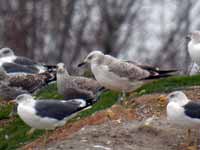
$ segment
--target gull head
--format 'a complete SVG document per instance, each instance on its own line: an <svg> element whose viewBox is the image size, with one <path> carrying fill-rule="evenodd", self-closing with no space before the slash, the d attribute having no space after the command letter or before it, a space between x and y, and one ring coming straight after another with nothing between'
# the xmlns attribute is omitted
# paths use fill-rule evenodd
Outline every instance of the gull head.
<svg viewBox="0 0 200 150"><path fill-rule="evenodd" d="M58 63L57 66L57 72L62 73L65 71L65 67L64 63Z"/></svg>
<svg viewBox="0 0 200 150"><path fill-rule="evenodd" d="M185 94L181 91L174 91L176 92L171 92L167 97L169 101L169 102L173 102L178 104L181 105L181 106L186 104L186 103L190 101Z"/></svg>
<svg viewBox="0 0 200 150"><path fill-rule="evenodd" d="M32 101L33 99L33 97L31 95L27 94L23 94L18 96L17 97L15 100L15 102L19 104L22 103L28 103Z"/></svg>
<svg viewBox="0 0 200 150"><path fill-rule="evenodd" d="M104 55L101 51L96 51L98 50L90 52L86 58L85 58L83 62L78 65L78 67L80 67L86 64L98 63L101 62L102 59L103 61Z"/></svg>
<svg viewBox="0 0 200 150"><path fill-rule="evenodd" d="M65 68L65 64L63 63L58 63L57 66L57 73L62 74L64 74L69 75L69 74Z"/></svg>
<svg viewBox="0 0 200 150"><path fill-rule="evenodd" d="M190 33L189 33L186 38L191 40L196 43L200 43L200 31L194 31Z"/></svg>
<svg viewBox="0 0 200 150"><path fill-rule="evenodd" d="M0 58L4 57L13 56L15 55L12 49L5 47L6 48L1 48L0 51Z"/></svg>

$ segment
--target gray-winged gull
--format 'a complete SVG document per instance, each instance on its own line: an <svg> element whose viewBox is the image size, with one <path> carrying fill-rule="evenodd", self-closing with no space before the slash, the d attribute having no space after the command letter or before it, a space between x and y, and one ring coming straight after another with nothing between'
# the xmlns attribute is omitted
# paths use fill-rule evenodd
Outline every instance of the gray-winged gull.
<svg viewBox="0 0 200 150"><path fill-rule="evenodd" d="M91 105L91 102L87 102L87 101L83 99L79 99L63 100L36 100L30 95L26 94L22 94L17 97L15 101L18 105L17 111L21 119L27 124L33 128L38 129L48 129L50 130L55 128L59 126L63 126L70 117L72 117L71 115Z"/></svg>
<svg viewBox="0 0 200 150"><path fill-rule="evenodd" d="M90 99L94 99L99 91L103 89L103 87L95 80L84 77L76 76L70 76L66 69L65 70L65 66L63 63L59 63L58 65L57 63L57 84L58 92L65 97L65 99L79 98Z"/></svg>
<svg viewBox="0 0 200 150"><path fill-rule="evenodd" d="M41 64L34 61L28 58L20 56L16 56L13 51L12 49L8 48L1 48L0 51L0 66L3 67L6 72L10 74L20 74L24 73L29 74L41 73L47 71L52 71L56 69L56 66L46 65Z"/></svg>
<svg viewBox="0 0 200 150"><path fill-rule="evenodd" d="M68 120L82 110L87 108L93 104L89 99L89 101L82 99L74 99L66 101L67 100L35 100L31 95L25 94L23 94L19 96L12 102L16 102L18 104L17 111L17 112L20 117L26 124L35 129L39 129L52 130L56 128L57 127L63 126Z"/></svg>
<svg viewBox="0 0 200 150"><path fill-rule="evenodd" d="M186 128L189 129L188 132L188 142L191 142L190 135L190 129L197 128L199 129L200 127L200 102L190 101L192 100L188 99L186 95L181 91L176 91L171 93L170 93L167 98L168 98L167 113L168 120L173 124L177 125L180 127Z"/></svg>
<svg viewBox="0 0 200 150"><path fill-rule="evenodd" d="M100 84L106 88L111 90L123 92L123 96L125 93L133 91L137 88L141 86L146 80L153 79L170 76L170 73L176 71L174 70L160 70L157 68L155 68L148 66L137 65L136 63L126 61L118 59L109 55L104 55L102 52L98 51L93 51L85 58L83 62L78 65L79 67L83 65L84 64L88 63L91 65L91 69L96 79Z"/></svg>

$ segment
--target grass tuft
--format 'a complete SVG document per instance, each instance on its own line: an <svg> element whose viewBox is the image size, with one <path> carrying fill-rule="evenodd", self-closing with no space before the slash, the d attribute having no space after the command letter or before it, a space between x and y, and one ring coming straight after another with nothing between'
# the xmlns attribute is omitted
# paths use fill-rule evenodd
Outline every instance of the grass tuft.
<svg viewBox="0 0 200 150"><path fill-rule="evenodd" d="M58 94L57 89L56 83L51 83L53 84L50 84L47 86L43 88L35 94L35 97L38 99L64 99L64 97L62 95Z"/></svg>
<svg viewBox="0 0 200 150"><path fill-rule="evenodd" d="M39 130L36 131L32 136L28 136L27 133L30 129L19 117L15 117L17 118L13 120L13 121L6 125L7 126L0 127L0 149L3 150L13 150L24 145L42 135L43 131Z"/></svg>
<svg viewBox="0 0 200 150"><path fill-rule="evenodd" d="M77 115L71 120L74 120L78 118L83 118L89 116L98 111L103 110L110 107L117 102L118 97L118 93L114 92L106 92L102 94L99 101L92 106L92 107L81 112Z"/></svg>
<svg viewBox="0 0 200 150"><path fill-rule="evenodd" d="M193 76L184 76L170 77L165 79L161 79L148 83L144 85L135 91L139 94L137 95L141 95L148 94L158 92L170 92L175 90L179 90L186 87L191 86L200 85L200 75L197 75Z"/></svg>
<svg viewBox="0 0 200 150"><path fill-rule="evenodd" d="M7 119L9 118L9 115L13 108L13 105L7 104L0 104L0 120Z"/></svg>
<svg viewBox="0 0 200 150"><path fill-rule="evenodd" d="M3 126L0 125L0 150L11 150L16 149L32 141L42 135L43 135L43 131L39 130L37 131L31 136L26 135L27 131L31 130L30 129L19 117L15 117L17 118L13 120L7 124ZM200 85L200 75L195 75L197 76L192 76L190 77L186 76L172 77L165 79L161 79L144 85L135 91L139 94L137 95L151 94L149 93L160 92L168 92L189 86ZM86 117L96 112L107 108L113 105L117 101L118 93L110 92L106 92L101 95L101 96L100 100L89 109L85 110L84 111L79 113L76 117L71 120L74 121L81 118ZM50 85L41 90L34 95L38 99L63 99L63 97L57 93L57 91L56 84L50 84ZM2 119L7 119L9 118L9 114L12 109L12 105L8 105L0 104L0 123Z"/></svg>

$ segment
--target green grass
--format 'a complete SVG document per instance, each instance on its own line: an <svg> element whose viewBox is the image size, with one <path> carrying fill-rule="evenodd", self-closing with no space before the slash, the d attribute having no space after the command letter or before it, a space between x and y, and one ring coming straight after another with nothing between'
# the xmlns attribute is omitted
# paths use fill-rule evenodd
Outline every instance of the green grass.
<svg viewBox="0 0 200 150"><path fill-rule="evenodd" d="M51 84L37 92L35 95L36 98L41 99L64 99L64 97L62 95L58 94L57 89L56 83L53 83Z"/></svg>
<svg viewBox="0 0 200 150"><path fill-rule="evenodd" d="M43 131L39 130L36 131L32 136L28 136L27 133L30 129L30 127L29 127L25 124L23 122L20 118L17 117L16 119L11 122L7 125L3 127L0 127L0 149L3 150L15 150L15 149L24 145L28 142L29 142L35 139L43 134Z"/></svg>
<svg viewBox="0 0 200 150"><path fill-rule="evenodd" d="M13 105L0 104L0 120L4 119L8 119L9 117L10 112L12 111Z"/></svg>
<svg viewBox="0 0 200 150"><path fill-rule="evenodd" d="M102 94L100 98L100 101L99 101L92 106L92 107L81 112L74 118L71 120L74 120L78 118L83 118L89 116L95 112L111 107L114 103L115 104L118 98L118 93L114 92L106 92Z"/></svg>
<svg viewBox="0 0 200 150"><path fill-rule="evenodd" d="M170 92L174 90L176 90L190 86L200 85L200 75L197 75L193 76L182 76L172 77L164 79L157 80L150 83L148 83L144 85L135 91L140 95L148 94L158 92Z"/></svg>
<svg viewBox="0 0 200 150"><path fill-rule="evenodd" d="M26 135L27 133L31 128L24 123L19 117L15 117L17 118L5 126L0 126L0 150L13 150L18 148L26 144L27 143L32 141L42 135L43 135L44 131L40 130L38 130L31 136ZM55 91L57 91L56 84L51 84L47 87L46 87L40 91L35 95L36 98L41 99L50 99L48 98L55 99L62 99L64 98ZM3 119L8 119L13 106L11 105L0 105L0 120Z"/></svg>
<svg viewBox="0 0 200 150"><path fill-rule="evenodd" d="M26 135L27 131L31 129L29 127L23 123L20 118L17 117L17 118L10 123L5 126L0 127L0 150L12 150L18 148L35 139L42 135L43 135L43 131L36 131L31 137ZM155 92L167 92L181 88L188 87L186 86L200 85L200 75L196 75L196 76L189 77L185 76L173 77L165 79L161 79L144 85L140 88L135 91L140 95L147 94ZM86 117L100 110L107 108L111 106L116 102L118 95L118 93L110 92L106 92L101 95L101 100L94 104L91 108L79 113L76 117L72 119L72 121L76 121L76 119L80 119L81 118ZM36 98L43 99L62 99L64 98L55 91L57 91L56 84L52 84L38 92L35 96ZM12 110L12 106L10 105L5 106L5 105L0 106L0 119L7 119L10 112Z"/></svg>

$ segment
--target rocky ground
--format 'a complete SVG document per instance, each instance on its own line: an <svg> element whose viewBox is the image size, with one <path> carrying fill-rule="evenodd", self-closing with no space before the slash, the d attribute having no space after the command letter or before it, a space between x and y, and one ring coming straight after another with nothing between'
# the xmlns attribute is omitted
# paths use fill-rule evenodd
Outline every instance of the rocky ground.
<svg viewBox="0 0 200 150"><path fill-rule="evenodd" d="M129 121L123 122L115 121L107 122L101 125L89 126L83 128L67 140L58 143L54 145L49 144L48 150L102 150L142 150L177 150L179 146L179 143L183 140L181 131L183 130L170 127L164 116L162 120L159 118L149 126L144 126L138 121ZM177 134L179 135L177 138Z"/></svg>
<svg viewBox="0 0 200 150"><path fill-rule="evenodd" d="M63 128L59 129L51 134L48 139L47 149L50 150L123 150L187 150L191 150L195 149L194 142L191 146L187 145L186 130L172 125L167 120L165 111L166 107L166 102L160 95L164 94L153 94L136 98L132 98L131 100L125 102L122 106L118 105L114 105L113 107L103 111L97 113L92 116L67 125ZM185 91L188 97L194 99L200 99L200 89L195 87ZM24 149L29 149L40 150L43 137L26 146L25 145ZM196 136L197 131L193 131L193 142Z"/></svg>

